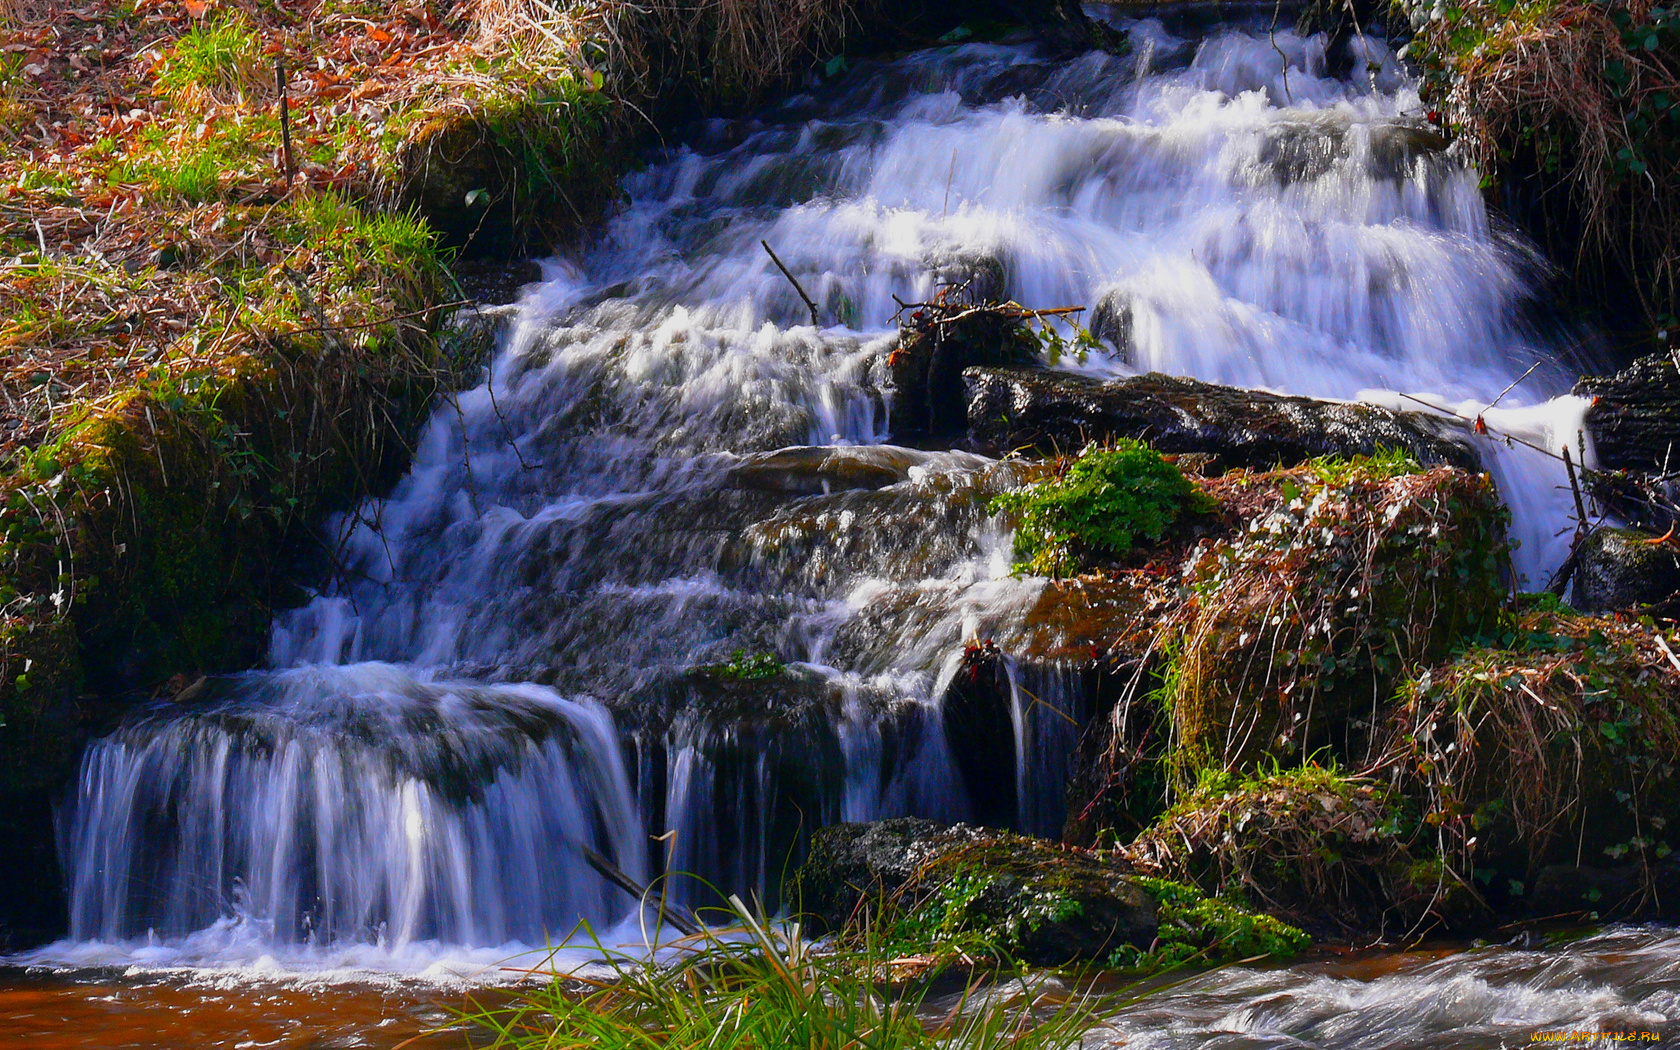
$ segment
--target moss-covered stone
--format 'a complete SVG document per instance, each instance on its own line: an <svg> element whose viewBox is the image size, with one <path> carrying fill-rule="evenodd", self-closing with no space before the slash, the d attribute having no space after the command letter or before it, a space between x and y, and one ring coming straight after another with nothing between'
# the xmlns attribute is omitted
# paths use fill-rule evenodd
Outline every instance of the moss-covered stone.
<svg viewBox="0 0 1680 1050"><path fill-rule="evenodd" d="M1413 843L1418 822L1402 795L1380 784L1310 764L1257 776L1210 774L1123 850L1138 871L1189 883L1206 892L1248 899L1313 926L1380 927L1384 916L1410 926L1428 910L1433 900L1412 875L1419 852Z"/></svg>
<svg viewBox="0 0 1680 1050"><path fill-rule="evenodd" d="M1420 673L1406 684L1389 717L1386 738L1376 750L1396 787L1412 798L1425 825L1432 829L1455 876L1494 907L1522 910L1538 872L1549 864L1610 864L1636 858L1651 868L1668 855L1680 809L1673 758L1680 752L1680 676L1651 628L1581 616L1552 603L1543 603L1506 621L1448 662Z"/></svg>
<svg viewBox="0 0 1680 1050"><path fill-rule="evenodd" d="M1465 636L1493 620L1503 600L1508 559L1504 510L1488 477L1449 468L1400 473L1390 466L1341 461L1250 478L1250 501L1258 487L1268 497L1237 537L1203 545L1184 570L1189 598L1177 616L1159 697L1171 712L1182 772L1207 764L1225 768L1252 767L1262 756L1303 756L1325 746L1345 755L1359 755L1371 734L1373 717L1413 666L1439 661Z"/></svg>
<svg viewBox="0 0 1680 1050"><path fill-rule="evenodd" d="M1680 550L1664 542L1660 537L1636 530L1602 526L1592 531L1577 553L1573 576L1572 604L1585 611L1626 610L1665 601L1680 592Z"/></svg>
<svg viewBox="0 0 1680 1050"><path fill-rule="evenodd" d="M823 829L813 839L809 856L794 878L801 908L845 936L867 936L904 953L967 953L972 956L1005 955L1041 965L1102 959L1126 944L1147 950L1157 931L1155 900L1130 880L1126 869L1097 855L1014 834L960 825L948 827L924 820L904 818L865 824L840 824Z"/></svg>
<svg viewBox="0 0 1680 1050"><path fill-rule="evenodd" d="M795 878L805 908L849 939L867 939L889 952L980 958L1002 956L1040 964L1092 961L1134 969L1299 950L1308 940L1301 932L1228 901L1209 899L1193 888L1135 875L1122 856L1072 848L1011 833L958 825L950 828L922 820L897 819L865 824L838 824L815 835L810 856Z"/></svg>

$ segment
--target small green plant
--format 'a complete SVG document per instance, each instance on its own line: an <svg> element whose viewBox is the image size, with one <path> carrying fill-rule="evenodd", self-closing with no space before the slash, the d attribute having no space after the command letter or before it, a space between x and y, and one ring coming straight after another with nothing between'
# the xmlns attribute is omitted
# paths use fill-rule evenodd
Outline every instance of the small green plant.
<svg viewBox="0 0 1680 1050"><path fill-rule="evenodd" d="M1154 971L1192 963L1224 961L1263 957L1289 958L1310 947L1311 939L1305 932L1268 915L1253 912L1220 898L1209 898L1192 886L1159 878L1138 878L1139 882L1160 904L1158 941L1153 949L1146 952L1128 944L1110 956L1109 965L1117 969Z"/></svg>
<svg viewBox="0 0 1680 1050"><path fill-rule="evenodd" d="M259 41L243 14L235 12L205 20L180 38L172 52L161 65L156 76L158 85L166 91L177 94L193 88L245 93L254 86L261 71Z"/></svg>
<svg viewBox="0 0 1680 1050"><path fill-rule="evenodd" d="M1052 365L1058 365L1063 357L1070 357L1081 364L1086 362L1091 351L1102 349L1100 339L1089 329L1076 323L1071 325L1072 332L1071 337L1062 336L1051 320L1040 316L1038 331L1031 332L1039 342L1046 360Z"/></svg>
<svg viewBox="0 0 1680 1050"><path fill-rule="evenodd" d="M996 497L989 506L992 513L1008 512L1019 516L1014 542L1016 572L1062 578L1077 573L1084 554L1124 554L1140 537L1155 542L1184 514L1209 511L1213 501L1145 442L1123 438L1108 449L1089 445L1060 475Z"/></svg>
<svg viewBox="0 0 1680 1050"><path fill-rule="evenodd" d="M1101 1017L1094 999L1086 994L1060 995L1055 1005L1039 998L1036 985L1044 980L1021 972L1025 995L984 996L984 978L970 978L955 1008L940 1010L941 1019L927 1023L919 1013L934 984L923 979L889 990L894 958L874 942L840 951L805 940L798 923L779 925L731 896L726 928L710 928L663 948L675 957L650 966L644 958L596 945L604 959L606 972L587 976L555 972L549 984L504 1003L468 1010L461 1019L494 1039L476 1044L502 1050L566 1047L749 1050L993 1050L1071 1050Z"/></svg>
<svg viewBox="0 0 1680 1050"><path fill-rule="evenodd" d="M1378 444L1372 454L1348 456L1337 455L1321 456L1308 461L1306 466L1327 485L1342 485L1356 477L1377 481L1420 472L1424 469L1417 459L1407 450Z"/></svg>
<svg viewBox="0 0 1680 1050"><path fill-rule="evenodd" d="M702 668L704 672L718 678L741 681L763 680L776 677L784 673L786 667L774 654L768 653L749 654L746 649L735 649L727 662Z"/></svg>

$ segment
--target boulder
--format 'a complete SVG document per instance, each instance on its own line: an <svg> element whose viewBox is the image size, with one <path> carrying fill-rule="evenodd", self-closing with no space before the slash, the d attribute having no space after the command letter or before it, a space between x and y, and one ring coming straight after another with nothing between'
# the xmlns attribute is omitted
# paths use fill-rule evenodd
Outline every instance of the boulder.
<svg viewBox="0 0 1680 1050"><path fill-rule="evenodd" d="M1163 453L1211 453L1226 467L1265 469L1327 455L1369 455L1380 446L1404 449L1425 466L1448 465L1479 473L1480 465L1466 426L1426 413L1400 412L1372 405L1276 395L1154 373L1120 380L1103 381L1062 371L973 367L962 373L968 396L969 438L975 448L996 454L1029 447L1043 454L1074 452L1090 442L1124 437L1145 439Z"/></svg>
<svg viewBox="0 0 1680 1050"><path fill-rule="evenodd" d="M960 296L916 309L901 326L897 345L886 358L883 388L888 408L888 426L895 440L938 439L960 436L966 424L965 370L971 367L1003 366L1026 367L1035 363L1041 346L1022 323L1018 310L1003 306L974 304Z"/></svg>
<svg viewBox="0 0 1680 1050"><path fill-rule="evenodd" d="M1680 592L1680 546L1639 530L1600 526L1588 536L1578 552L1573 579L1572 605L1583 611L1593 612L1628 609L1662 602Z"/></svg>
<svg viewBox="0 0 1680 1050"><path fill-rule="evenodd" d="M911 918L910 926L976 936L1028 963L1054 965L1076 960L1105 959L1124 946L1146 950L1155 940L1159 929L1157 900L1113 860L1039 839L964 825L946 826L913 817L859 824L837 824L814 835L809 855L796 877L805 912L837 929L867 916L884 929L898 919Z"/></svg>
<svg viewBox="0 0 1680 1050"><path fill-rule="evenodd" d="M1672 355L1654 355L1636 360L1631 366L1613 375L1583 377L1572 390L1574 394L1593 399L1585 414L1585 422L1601 469L1667 473L1680 468L1680 367Z"/></svg>

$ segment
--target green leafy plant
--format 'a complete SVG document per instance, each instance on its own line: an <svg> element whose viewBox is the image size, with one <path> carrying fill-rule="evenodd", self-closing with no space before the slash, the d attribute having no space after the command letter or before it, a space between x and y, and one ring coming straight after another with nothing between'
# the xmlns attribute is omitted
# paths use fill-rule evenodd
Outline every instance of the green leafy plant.
<svg viewBox="0 0 1680 1050"><path fill-rule="evenodd" d="M704 672L719 678L741 681L763 680L776 677L784 673L786 667L774 654L768 653L749 654L746 649L735 649L727 662L702 668Z"/></svg>
<svg viewBox="0 0 1680 1050"><path fill-rule="evenodd" d="M1176 468L1144 442L1124 438L1110 447L1088 446L1061 474L996 497L990 504L991 513L1009 513L1019 516L1014 542L1016 572L1062 578L1076 573L1085 554L1124 554L1140 538L1155 542L1183 515L1211 509L1211 500Z"/></svg>
<svg viewBox="0 0 1680 1050"><path fill-rule="evenodd" d="M1208 897L1192 886L1159 878L1138 878L1138 882L1160 903L1160 926L1156 947L1146 952L1128 944L1109 957L1111 968L1151 971L1199 962L1226 961L1259 957L1289 958L1310 947L1311 939L1305 932L1266 914L1256 913L1218 897Z"/></svg>

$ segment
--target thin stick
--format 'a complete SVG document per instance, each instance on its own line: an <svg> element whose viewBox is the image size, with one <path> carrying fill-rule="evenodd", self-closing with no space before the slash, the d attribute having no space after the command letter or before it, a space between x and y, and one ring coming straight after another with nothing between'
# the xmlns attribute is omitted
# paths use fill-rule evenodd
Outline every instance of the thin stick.
<svg viewBox="0 0 1680 1050"><path fill-rule="evenodd" d="M1578 518L1578 529L1585 529L1587 525L1587 518L1582 497L1573 462L1568 447L1564 446L1562 452L1562 457L1571 487Z"/></svg>
<svg viewBox="0 0 1680 1050"><path fill-rule="evenodd" d="M1529 369L1506 387L1500 393L1483 411L1491 410L1517 385L1529 376L1540 366L1541 362L1537 360Z"/></svg>
<svg viewBox="0 0 1680 1050"><path fill-rule="evenodd" d="M792 273L770 246L766 240L761 240L761 244L780 271L792 285L809 310L813 326L820 326L818 307L799 283Z"/></svg>
<svg viewBox="0 0 1680 1050"><path fill-rule="evenodd" d="M649 892L620 870L601 854L587 846L581 846L581 852L590 866L610 882L633 897L639 902L646 901ZM668 921L682 933L692 936L700 935L702 931L698 924L674 909L665 914Z"/></svg>
<svg viewBox="0 0 1680 1050"><path fill-rule="evenodd" d="M293 181L296 171L289 117L289 102L285 64L283 57L277 55L275 62L275 77L279 104L285 174L288 185Z"/></svg>

